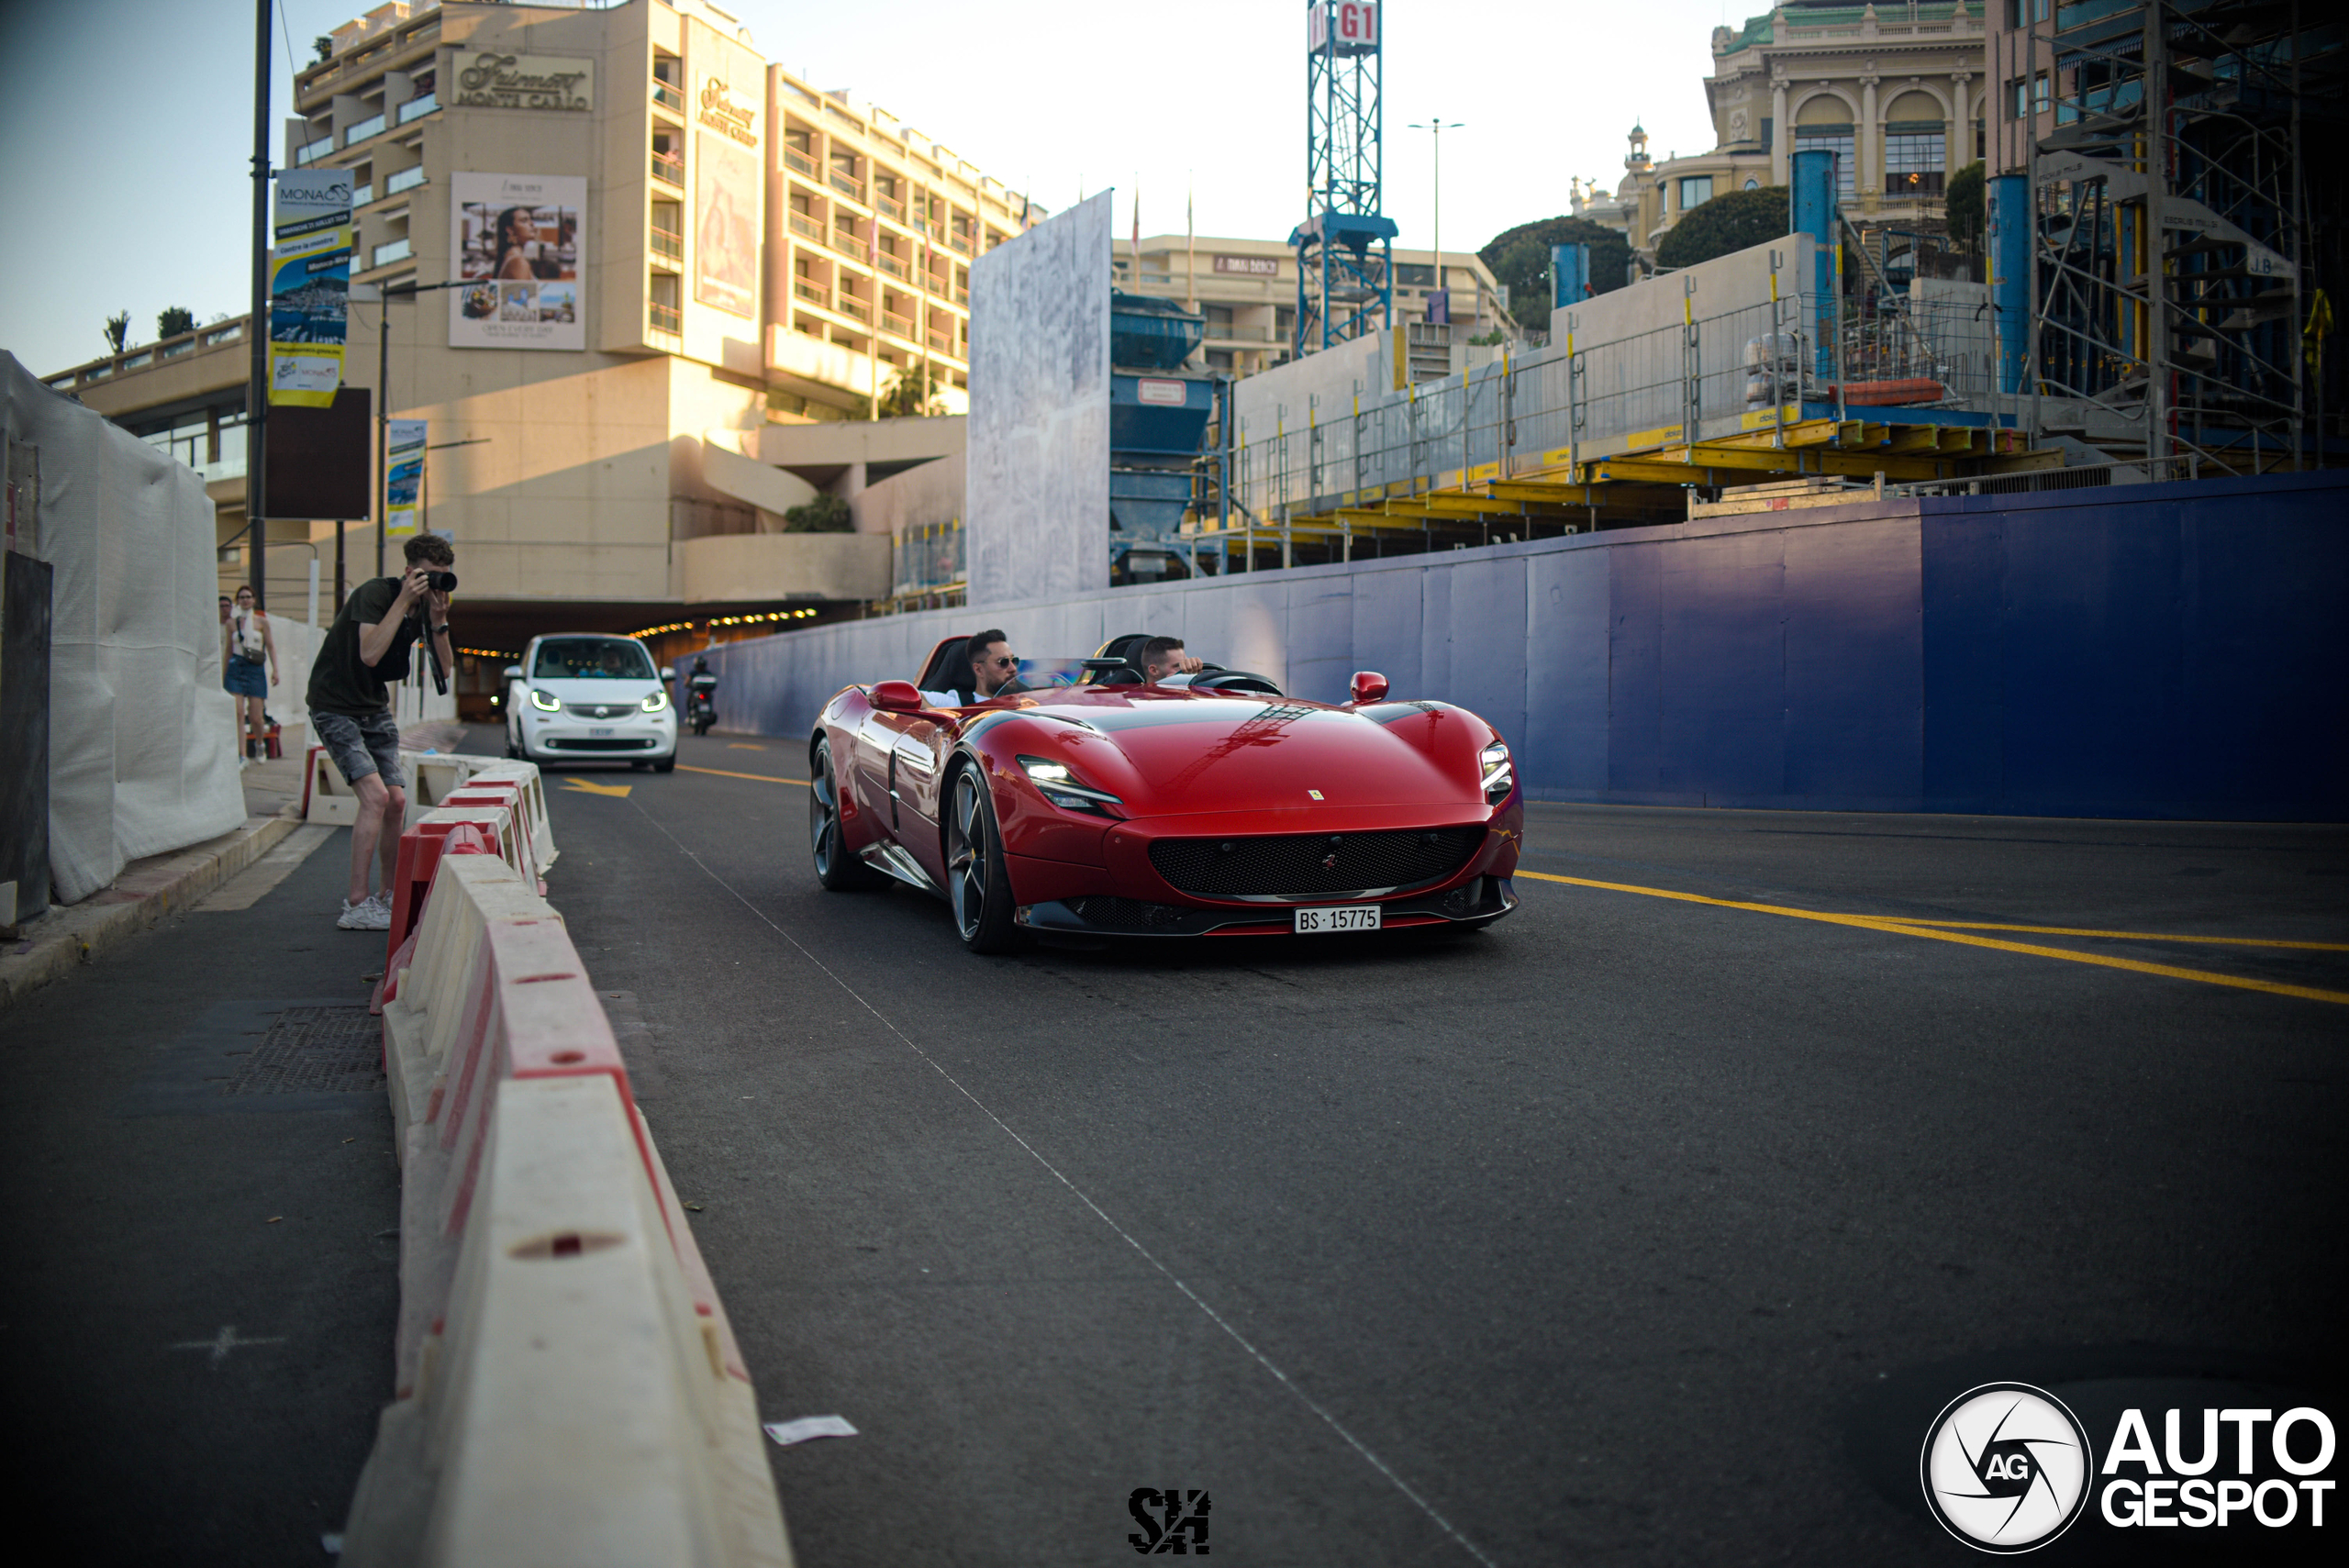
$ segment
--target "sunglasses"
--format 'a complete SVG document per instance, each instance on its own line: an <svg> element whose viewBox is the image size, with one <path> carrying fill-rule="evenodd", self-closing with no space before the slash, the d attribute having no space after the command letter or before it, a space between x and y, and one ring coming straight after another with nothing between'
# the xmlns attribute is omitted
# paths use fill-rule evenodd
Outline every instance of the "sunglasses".
<svg viewBox="0 0 2349 1568"><path fill-rule="evenodd" d="M1010 656L1000 656L985 661L988 664L998 667L1009 667L1015 665L1017 662L1015 658Z"/></svg>

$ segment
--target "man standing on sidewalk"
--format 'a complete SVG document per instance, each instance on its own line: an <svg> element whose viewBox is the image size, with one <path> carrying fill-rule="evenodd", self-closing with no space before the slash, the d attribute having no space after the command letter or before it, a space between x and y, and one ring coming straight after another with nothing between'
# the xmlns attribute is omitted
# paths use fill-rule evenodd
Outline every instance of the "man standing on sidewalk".
<svg viewBox="0 0 2349 1568"><path fill-rule="evenodd" d="M390 710L388 684L406 677L411 648L428 624L444 671L455 668L448 626L448 593L429 586L430 573L450 571L454 554L445 538L421 533L405 542L406 571L402 578L374 578L353 590L319 647L306 695L313 729L358 799L358 816L351 831L351 881L338 925L344 929L387 930L391 923L392 885L406 800L398 755L398 730ZM381 891L369 893L369 863L381 858Z"/></svg>

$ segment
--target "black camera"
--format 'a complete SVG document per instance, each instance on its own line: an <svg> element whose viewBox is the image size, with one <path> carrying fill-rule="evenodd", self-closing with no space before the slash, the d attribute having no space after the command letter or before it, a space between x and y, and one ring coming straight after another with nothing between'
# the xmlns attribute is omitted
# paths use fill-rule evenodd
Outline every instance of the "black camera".
<svg viewBox="0 0 2349 1568"><path fill-rule="evenodd" d="M450 593L455 591L458 585L458 578L456 574L449 571L432 570L426 573L426 587L434 592Z"/></svg>

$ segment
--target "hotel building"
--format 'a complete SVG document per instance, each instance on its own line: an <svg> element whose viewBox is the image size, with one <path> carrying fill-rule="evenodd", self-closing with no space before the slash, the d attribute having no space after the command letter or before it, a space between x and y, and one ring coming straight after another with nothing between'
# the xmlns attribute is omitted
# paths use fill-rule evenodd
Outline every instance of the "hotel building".
<svg viewBox="0 0 2349 1568"><path fill-rule="evenodd" d="M959 449L961 420L898 421L892 439L852 426L900 379L930 384L936 411L959 415L967 404L970 261L1044 213L894 115L768 63L738 19L709 0L635 0L594 10L570 5L394 1L340 28L297 80L280 161L286 169L348 169L354 185L357 240L344 385L374 391L394 417L429 419L424 524L451 535L460 553L465 639L503 648L540 628L621 629L799 605L846 606L889 592L888 537L785 532L781 513L826 489L848 496L885 473ZM203 471L218 508L223 585L243 579L245 325L239 317L83 365L48 379ZM307 539L331 563L336 525L271 521L272 540ZM374 530L349 528L350 580L373 574ZM279 597L309 555L271 551ZM376 304L368 296L410 284L429 291Z"/></svg>

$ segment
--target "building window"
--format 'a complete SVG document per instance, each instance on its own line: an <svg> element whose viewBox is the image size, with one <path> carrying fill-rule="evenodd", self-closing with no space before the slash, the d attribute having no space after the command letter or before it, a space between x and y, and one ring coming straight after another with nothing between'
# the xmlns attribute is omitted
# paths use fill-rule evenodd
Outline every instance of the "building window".
<svg viewBox="0 0 2349 1568"><path fill-rule="evenodd" d="M1678 181L1678 209L1685 213L1709 200L1712 195L1713 177L1708 175L1682 177Z"/></svg>
<svg viewBox="0 0 2349 1568"><path fill-rule="evenodd" d="M1938 196L1943 193L1946 158L1945 133L1937 123L1928 129L1920 122L1896 122L1886 127L1884 194L1893 196Z"/></svg>
<svg viewBox="0 0 2349 1568"><path fill-rule="evenodd" d="M2006 0L2006 25L2009 29L2019 29L2049 20L2053 0Z"/></svg>
<svg viewBox="0 0 2349 1568"><path fill-rule="evenodd" d="M1848 198L1854 195L1856 172L1855 141L1851 126L1798 127L1794 148L1795 152L1820 150L1833 152L1837 157L1839 195Z"/></svg>
<svg viewBox="0 0 2349 1568"><path fill-rule="evenodd" d="M2051 95L2049 74L2045 72L2039 72L2028 83L2021 77L2011 79L2007 85L2007 114L2009 120L2021 120L2032 113L2044 114L2050 108Z"/></svg>
<svg viewBox="0 0 2349 1568"><path fill-rule="evenodd" d="M1742 188L1748 191L1758 189L1761 185L1757 178L1750 177L1745 180Z"/></svg>
<svg viewBox="0 0 2349 1568"><path fill-rule="evenodd" d="M1769 117L1764 117L1760 121L1760 143L1765 149L1775 148L1775 120Z"/></svg>

